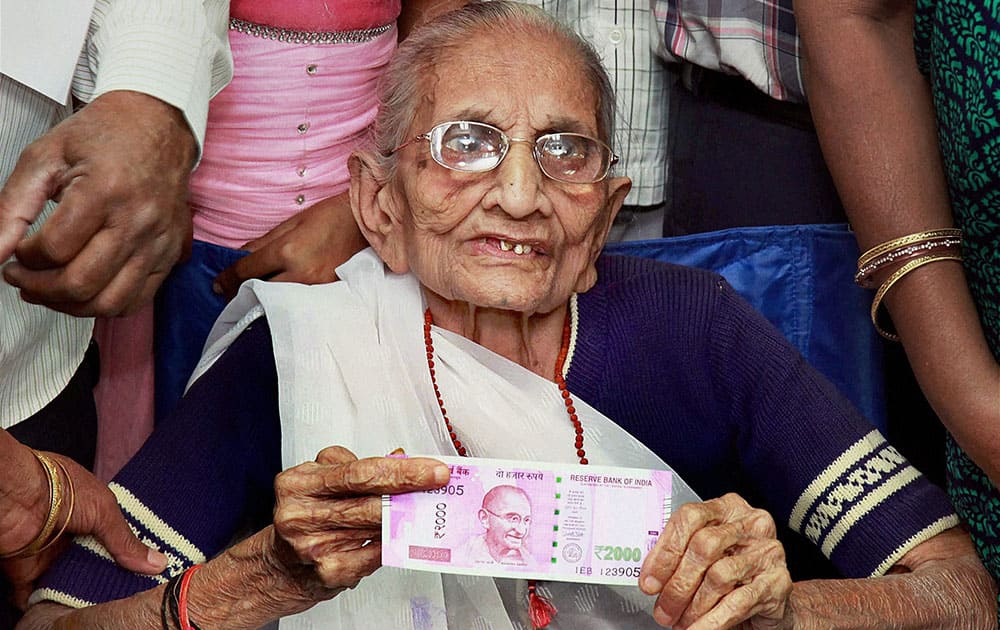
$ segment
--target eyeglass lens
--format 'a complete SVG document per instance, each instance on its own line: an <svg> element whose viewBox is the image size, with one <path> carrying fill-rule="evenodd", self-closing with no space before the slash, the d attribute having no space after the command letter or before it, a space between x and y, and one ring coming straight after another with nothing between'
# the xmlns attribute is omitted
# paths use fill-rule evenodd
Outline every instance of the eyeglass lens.
<svg viewBox="0 0 1000 630"><path fill-rule="evenodd" d="M486 512L503 521L510 527L518 527L523 523L526 528L531 525L531 516L529 515L522 516L516 513L499 514L487 509L483 508Z"/></svg>
<svg viewBox="0 0 1000 630"><path fill-rule="evenodd" d="M484 172L495 168L506 155L511 140L497 128L481 123L461 121L439 124L429 134L431 157L444 167L465 172ZM534 156L542 171L552 179L573 183L589 183L600 180L606 175L612 160L611 150L601 143L589 137L572 133L556 133L540 136L535 143Z"/></svg>

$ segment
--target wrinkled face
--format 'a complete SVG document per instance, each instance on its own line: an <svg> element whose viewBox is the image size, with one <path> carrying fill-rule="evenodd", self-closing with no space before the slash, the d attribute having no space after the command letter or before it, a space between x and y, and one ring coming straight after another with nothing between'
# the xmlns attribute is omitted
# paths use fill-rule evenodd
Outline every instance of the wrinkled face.
<svg viewBox="0 0 1000 630"><path fill-rule="evenodd" d="M484 516L482 520L486 530L485 536L488 547L500 555L522 549L531 524L531 507L529 501L521 492L514 490L506 490L498 495L491 503L483 508Z"/></svg>
<svg viewBox="0 0 1000 630"><path fill-rule="evenodd" d="M386 260L396 272L412 270L426 288L444 298L483 307L544 314L565 303L573 292L587 291L595 281L594 259L604 243L609 225L630 185L626 178L608 179L592 184L567 184L547 178L533 158L531 142L514 142L498 168L481 174L452 171L431 160L427 142L420 141L401 150L395 186L400 212L403 265ZM577 132L600 139L597 121L597 94L589 85L580 65L563 53L559 45L533 34L505 34L502 46L496 33L484 33L482 37L444 55L433 76L422 78L428 98L420 105L409 135L415 136L444 121L467 120L491 124L511 137L534 141L540 135L553 132Z"/></svg>

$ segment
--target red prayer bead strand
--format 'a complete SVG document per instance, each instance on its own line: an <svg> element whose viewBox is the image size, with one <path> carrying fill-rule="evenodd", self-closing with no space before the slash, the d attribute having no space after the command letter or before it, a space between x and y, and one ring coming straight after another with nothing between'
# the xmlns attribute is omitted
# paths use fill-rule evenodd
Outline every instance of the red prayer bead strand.
<svg viewBox="0 0 1000 630"><path fill-rule="evenodd" d="M588 461L583 446L583 427L577 415L572 398L562 374L566 359L568 355L571 330L569 313L564 322L561 347L556 360L554 378L564 402L567 413L574 430L575 439L574 443L580 463L586 465ZM431 329L433 322L433 317L429 308L424 312L424 335L427 363L435 395L449 436L460 455L466 455L466 449L458 439L447 413L436 379L436 373L434 361L434 350Z"/></svg>
<svg viewBox="0 0 1000 630"><path fill-rule="evenodd" d="M583 445L583 429L567 386L562 374L566 359L568 355L571 329L568 312L564 323L561 347L556 360L554 378L564 402L567 414L574 429L574 446L581 465L589 464ZM447 413L436 379L434 364L434 351L431 330L433 318L429 307L424 314L424 334L427 362L433 388L448 434L459 455L466 456L467 450L458 439ZM530 579L528 588L529 592L529 616L535 628L545 628L558 611L548 600L537 593L535 581Z"/></svg>

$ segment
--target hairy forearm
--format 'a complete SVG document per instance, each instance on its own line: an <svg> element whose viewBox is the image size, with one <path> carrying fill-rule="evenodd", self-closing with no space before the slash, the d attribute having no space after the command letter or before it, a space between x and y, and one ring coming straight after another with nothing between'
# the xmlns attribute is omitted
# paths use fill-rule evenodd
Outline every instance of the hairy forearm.
<svg viewBox="0 0 1000 630"><path fill-rule="evenodd" d="M909 628L978 630L997 627L996 596L993 583L973 555L947 562L947 567L940 570L888 575L880 578L851 580L818 580L795 583L789 601L796 628L837 629L864 628Z"/></svg>
<svg viewBox="0 0 1000 630"><path fill-rule="evenodd" d="M938 145L934 110L927 82L917 68L912 39L913 2L849 0L795 0L795 9L804 48L803 68L813 114L825 157L862 250L899 236L954 225ZM895 285L885 301L919 382L931 405L958 441L996 483L1000 482L1000 437L992 429L1000 419L1000 367L990 353L960 264L943 260L912 271Z"/></svg>
<svg viewBox="0 0 1000 630"><path fill-rule="evenodd" d="M320 600L333 596L333 592L299 587L273 554L273 529L269 527L224 552L209 562L192 578L189 590L189 617L202 628L233 630L254 629L280 617L300 612ZM63 630L125 630L161 627L160 614L164 585L127 598L76 610L48 603L40 604L30 609L18 630L58 629ZM309 583L306 578L299 583Z"/></svg>

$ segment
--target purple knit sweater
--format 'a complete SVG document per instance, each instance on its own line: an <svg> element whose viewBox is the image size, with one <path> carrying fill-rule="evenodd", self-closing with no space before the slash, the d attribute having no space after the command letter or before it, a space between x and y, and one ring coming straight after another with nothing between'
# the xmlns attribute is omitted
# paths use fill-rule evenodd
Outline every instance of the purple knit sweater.
<svg viewBox="0 0 1000 630"><path fill-rule="evenodd" d="M578 299L578 332L567 380L570 390L626 429L669 462L704 499L735 491L775 516L794 578L833 575L859 577L880 573L897 560L916 535L929 536L957 523L946 496L905 462L822 376L813 370L765 319L755 312L717 274L641 259L608 256L599 260L599 284ZM266 320L254 323L200 380L112 484L127 517L141 535L169 553L172 573L215 554L239 534L268 524L273 503L272 480L280 468L277 378ZM36 596L75 605L116 599L154 586L164 580L127 573L93 551L93 541L79 539L49 572Z"/></svg>

